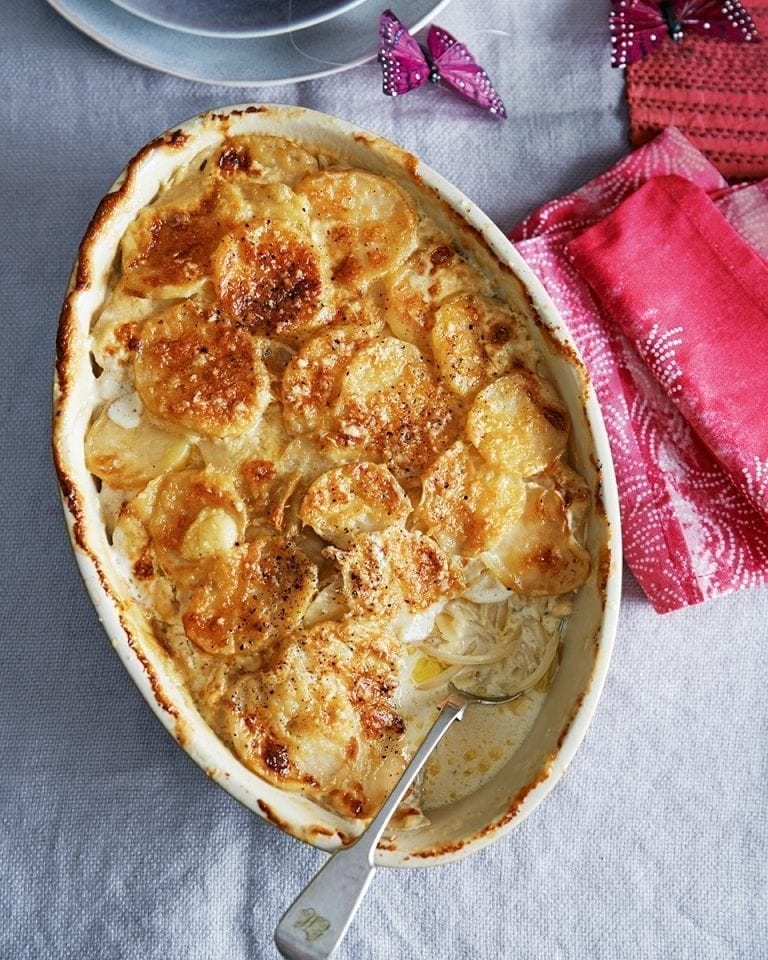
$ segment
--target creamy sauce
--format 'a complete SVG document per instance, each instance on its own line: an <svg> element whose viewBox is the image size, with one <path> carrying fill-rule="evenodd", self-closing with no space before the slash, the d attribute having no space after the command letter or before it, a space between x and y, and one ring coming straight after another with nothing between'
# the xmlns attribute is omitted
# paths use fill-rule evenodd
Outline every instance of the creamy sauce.
<svg viewBox="0 0 768 960"><path fill-rule="evenodd" d="M511 703L491 706L478 705L468 708L462 720L454 723L425 766L420 783L420 803L425 814L470 795L477 791L509 761L532 727L547 694L533 689ZM445 695L445 690L422 691L408 678L422 654L412 650L406 662L400 696L401 707L408 718L408 739L410 750L414 751L422 742L436 718Z"/></svg>

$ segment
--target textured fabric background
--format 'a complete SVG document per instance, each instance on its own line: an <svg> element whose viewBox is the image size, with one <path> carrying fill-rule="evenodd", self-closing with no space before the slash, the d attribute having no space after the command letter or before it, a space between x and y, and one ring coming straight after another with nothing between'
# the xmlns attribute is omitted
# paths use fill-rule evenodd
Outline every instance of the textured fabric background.
<svg viewBox="0 0 768 960"><path fill-rule="evenodd" d="M768 30L768 2L751 0L747 5L762 41L758 43L711 42L709 38L690 35L681 43L664 42L653 57L647 57L627 69L631 140L636 145L644 144L667 125L676 125L707 156L727 179L735 181L768 177L768 46L765 41Z"/></svg>
<svg viewBox="0 0 768 960"><path fill-rule="evenodd" d="M272 929L282 910L325 859L239 807L185 756L150 713L111 650L78 578L59 507L48 447L51 366L58 309L77 243L93 210L123 164L144 142L181 119L207 108L259 97L259 93L179 81L121 61L75 31L40 0L0 4L1 90L0 209L0 393L3 421L0 697L0 959L273 960ZM537 813L508 838L470 859L436 870L380 871L340 955L345 960L619 958L768 958L767 871L768 730L766 632L768 590L748 592L665 618L657 617L628 577L614 662L590 733L564 779ZM359 122L413 150L462 188L506 229L538 204L591 178L624 153L626 138L620 74L610 69L605 3L570 0L492 0L481 6L458 0L438 19L477 49L504 96L511 118L499 126L430 88L393 103L381 97L376 65L309 84L265 90L262 99L308 105ZM511 38L475 32L488 26L510 32Z"/></svg>

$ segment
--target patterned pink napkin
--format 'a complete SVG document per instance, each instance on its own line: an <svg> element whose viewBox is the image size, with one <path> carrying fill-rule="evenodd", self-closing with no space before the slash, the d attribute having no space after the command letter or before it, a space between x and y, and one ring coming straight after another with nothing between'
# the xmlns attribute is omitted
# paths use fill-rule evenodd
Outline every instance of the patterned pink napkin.
<svg viewBox="0 0 768 960"><path fill-rule="evenodd" d="M741 588L768 583L768 451L761 444L768 441L768 430L759 418L761 393L767 404L766 336L754 318L761 313L768 330L768 311L757 293L748 320L760 346L749 353L749 332L740 324L745 311L726 310L738 287L742 306L750 298L741 281L751 270L749 286L766 281L765 267L734 234L720 251L707 247L705 238L715 234L723 241L723 216L760 257L768 258L768 184L729 188L721 176L679 131L671 128L577 192L543 206L510 234L518 249L541 278L572 333L590 370L611 438L621 502L625 558L658 612L666 612ZM722 283L732 284L722 303L695 294L695 283L701 278L705 290L715 262ZM756 416L747 427L737 410L752 390ZM698 297L694 310L673 302L678 288ZM642 211L654 208L661 215L659 189L672 209L658 222ZM634 218L645 223L633 242L621 230ZM699 229L695 229L675 201L684 195ZM686 184L669 194L670 175L685 178ZM665 181L645 189L641 187L656 177ZM609 216L630 197L629 205ZM639 351L624 331L638 341ZM600 291L599 302L589 284Z"/></svg>

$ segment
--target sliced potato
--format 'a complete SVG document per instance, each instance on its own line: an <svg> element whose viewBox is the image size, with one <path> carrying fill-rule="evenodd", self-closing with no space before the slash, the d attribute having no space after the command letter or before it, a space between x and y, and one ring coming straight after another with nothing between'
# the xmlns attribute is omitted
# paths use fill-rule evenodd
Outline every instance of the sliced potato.
<svg viewBox="0 0 768 960"><path fill-rule="evenodd" d="M360 327L356 326L333 327L315 336L303 344L296 355L287 365L283 378L281 394L284 418L289 427L298 433L328 428L332 420L330 406L338 395L343 374L348 361L359 349L372 340L374 334L366 327Z"/></svg>
<svg viewBox="0 0 768 960"><path fill-rule="evenodd" d="M245 205L247 212L245 223L247 229L253 229L261 225L280 224L288 225L295 229L303 236L309 237L311 226L307 201L294 192L290 187L280 183L256 183L245 181L235 185Z"/></svg>
<svg viewBox="0 0 768 960"><path fill-rule="evenodd" d="M394 786L404 767L405 724L397 709L395 697L400 646L395 636L375 624L348 621L319 623L298 636L288 637L278 645L259 674L249 673L235 678L227 698L228 732L239 756L248 766L269 781L289 790L300 790L344 816L371 817Z"/></svg>
<svg viewBox="0 0 768 960"><path fill-rule="evenodd" d="M180 471L168 474L159 485L148 524L153 546L163 568L174 575L202 558L216 556L230 551L244 535L246 524L246 511L242 500L228 475L210 468Z"/></svg>
<svg viewBox="0 0 768 960"><path fill-rule="evenodd" d="M545 469L564 453L567 444L569 423L567 412L551 385L530 371L518 369L486 386L476 397L467 417L466 435L487 461L501 465L511 472L528 477Z"/></svg>
<svg viewBox="0 0 768 960"><path fill-rule="evenodd" d="M177 427L209 437L221 437L244 433L257 422L271 399L269 377L254 339L228 322L218 310L204 309L191 300L170 307L146 322L134 360L135 385L144 404L154 416Z"/></svg>
<svg viewBox="0 0 768 960"><path fill-rule="evenodd" d="M119 372L121 365L131 358L138 345L140 332L144 322L158 307L157 301L132 295L126 292L124 287L121 283L113 291L104 308L99 315L91 333L92 341L91 351L96 362L103 370Z"/></svg>
<svg viewBox="0 0 768 960"><path fill-rule="evenodd" d="M340 547L348 546L350 538L360 533L380 531L392 525L403 526L412 509L410 499L386 466L365 462L346 464L324 473L312 483L301 504L299 515L302 522L312 527L322 537Z"/></svg>
<svg viewBox="0 0 768 960"><path fill-rule="evenodd" d="M526 489L521 477L506 470L487 464L469 444L459 441L441 455L424 476L421 500L416 512L417 523L447 551L468 557L476 556L497 540L503 530L518 519L525 503Z"/></svg>
<svg viewBox="0 0 768 960"><path fill-rule="evenodd" d="M89 471L113 488L126 490L145 486L152 479L181 465L189 455L189 443L185 438L171 434L151 424L143 417L139 417L135 426L125 427L111 418L108 406L89 428L86 438L85 450L86 464Z"/></svg>
<svg viewBox="0 0 768 960"><path fill-rule="evenodd" d="M506 586L521 594L532 596L558 595L570 592L583 584L591 569L590 556L583 544L584 522L590 501L589 491L581 478L566 465L558 465L527 483L527 494L524 511L516 523L511 524L495 544L482 557L489 569Z"/></svg>
<svg viewBox="0 0 768 960"><path fill-rule="evenodd" d="M123 280L126 291L140 297L163 299L192 296L204 286L211 274L211 258L221 238L245 218L246 212L239 194L224 182L213 182L202 192L199 181L191 180L169 190L163 201L144 210L126 232L122 242L122 258Z"/></svg>
<svg viewBox="0 0 768 960"><path fill-rule="evenodd" d="M206 165L206 174L228 179L234 183L293 185L304 176L317 171L318 163L314 157L293 141L285 138L263 135L238 135L227 138L216 150Z"/></svg>
<svg viewBox="0 0 768 960"><path fill-rule="evenodd" d="M354 288L363 288L372 280L395 269L404 261L416 243L417 216L412 202L406 193L391 180L361 170L329 170L307 176L297 186L297 191L309 200L318 242L326 248L330 257L333 283Z"/></svg>
<svg viewBox="0 0 768 960"><path fill-rule="evenodd" d="M232 549L242 534L242 526L228 510L217 507L204 507L198 514L187 529L180 547L180 555L187 560L196 560L225 553Z"/></svg>
<svg viewBox="0 0 768 960"><path fill-rule="evenodd" d="M320 260L311 242L286 224L272 224L253 230L232 234L223 239L213 258L214 279L217 297L230 318L254 335L264 337L277 337L296 343L314 329L330 322L332 314L325 306L325 282Z"/></svg>
<svg viewBox="0 0 768 960"><path fill-rule="evenodd" d="M348 363L341 379L341 388L333 409L335 421L331 442L341 448L358 450L366 459L387 464L401 482L404 477L414 478L457 438L458 419L447 392L437 383L427 363L415 346L392 337L380 337L361 347Z"/></svg>
<svg viewBox="0 0 768 960"><path fill-rule="evenodd" d="M159 567L149 531L149 523L159 487L164 480L161 476L149 482L136 496L123 504L114 529L112 543L121 560L128 563L136 585L148 606L157 617L169 623L178 617L178 608L175 597L174 585Z"/></svg>
<svg viewBox="0 0 768 960"><path fill-rule="evenodd" d="M419 245L397 271L386 279L385 318L392 332L401 339L414 343L424 352L430 348L429 334L434 322L434 313L447 299L462 294L488 292L488 281L457 253L450 240L440 235L433 235Z"/></svg>
<svg viewBox="0 0 768 960"><path fill-rule="evenodd" d="M526 340L521 320L499 300L477 295L462 295L449 300L437 310L430 336L432 351L441 375L452 391L462 397L471 395L500 375L509 371L514 364L533 363L532 351Z"/></svg>
<svg viewBox="0 0 768 960"><path fill-rule="evenodd" d="M208 653L230 656L242 653L253 653L268 649L275 641L299 625L317 590L317 568L305 555L287 540L277 537L261 537L251 542L238 546L215 561L203 583L193 592L184 610L182 619L185 631L190 640Z"/></svg>
<svg viewBox="0 0 768 960"><path fill-rule="evenodd" d="M342 575L343 593L353 615L388 620L396 618L404 609L413 614L424 610L440 600L458 595L466 587L460 562L455 557L448 557L431 537L392 526L381 532L365 533L352 537L347 552L330 547L325 552L337 562Z"/></svg>

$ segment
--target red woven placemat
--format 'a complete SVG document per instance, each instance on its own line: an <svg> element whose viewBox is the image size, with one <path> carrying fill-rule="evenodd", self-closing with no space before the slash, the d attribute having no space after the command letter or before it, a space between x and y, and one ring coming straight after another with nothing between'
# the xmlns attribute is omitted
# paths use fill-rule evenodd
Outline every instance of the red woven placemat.
<svg viewBox="0 0 768 960"><path fill-rule="evenodd" d="M633 147L644 144L667 126L675 125L705 154L725 177L731 180L762 178L768 176L768 3L749 3L748 8L761 36L760 44L732 43L716 39L688 36L680 43L666 42L657 52L627 68L627 97L630 114L630 136Z"/></svg>

